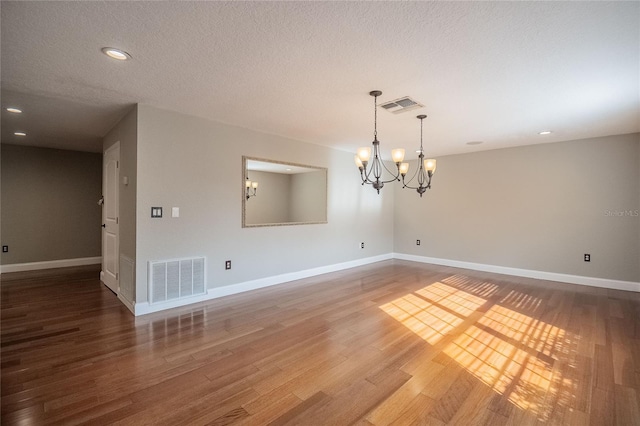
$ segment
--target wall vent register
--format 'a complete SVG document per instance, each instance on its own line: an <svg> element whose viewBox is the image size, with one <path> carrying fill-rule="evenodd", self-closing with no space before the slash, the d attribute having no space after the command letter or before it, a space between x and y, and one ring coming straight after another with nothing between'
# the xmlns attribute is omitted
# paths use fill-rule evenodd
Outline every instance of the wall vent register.
<svg viewBox="0 0 640 426"><path fill-rule="evenodd" d="M205 283L205 257L195 257L197 258L167 260L163 261L149 261L149 296L150 304L181 299L187 297L204 294L206 292Z"/></svg>

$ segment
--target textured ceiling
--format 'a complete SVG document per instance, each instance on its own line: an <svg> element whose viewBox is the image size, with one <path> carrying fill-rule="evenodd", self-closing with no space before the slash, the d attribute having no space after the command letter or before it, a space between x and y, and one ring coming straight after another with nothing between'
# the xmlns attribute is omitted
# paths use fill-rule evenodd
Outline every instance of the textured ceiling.
<svg viewBox="0 0 640 426"><path fill-rule="evenodd" d="M100 152L100 138L134 103L142 103L299 140L351 151L373 140L373 103L368 91L382 89L381 103L408 95L426 107L397 115L379 109L378 132L385 153L393 147L404 147L412 154L419 146L419 113L425 113L425 147L429 156L640 131L640 2L19 2L1 1L1 45L2 106L17 105L26 110L19 118L2 111L2 141ZM124 62L113 61L99 52L106 45L128 51L134 59ZM18 140L13 131L24 130L29 135ZM548 128L555 132L546 137L537 133ZM484 141L483 145L469 146L468 141Z"/></svg>

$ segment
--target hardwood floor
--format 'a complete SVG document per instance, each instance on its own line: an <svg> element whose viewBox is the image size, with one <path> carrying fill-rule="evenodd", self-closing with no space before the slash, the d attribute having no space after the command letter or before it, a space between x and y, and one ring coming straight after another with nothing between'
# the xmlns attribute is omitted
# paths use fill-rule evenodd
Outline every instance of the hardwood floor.
<svg viewBox="0 0 640 426"><path fill-rule="evenodd" d="M99 281L96 269L86 268L2 275L1 328L2 424L115 424L378 425L523 425L536 424L599 425L639 425L640 417L640 294L563 284L394 260L329 274L138 318L133 317Z"/></svg>

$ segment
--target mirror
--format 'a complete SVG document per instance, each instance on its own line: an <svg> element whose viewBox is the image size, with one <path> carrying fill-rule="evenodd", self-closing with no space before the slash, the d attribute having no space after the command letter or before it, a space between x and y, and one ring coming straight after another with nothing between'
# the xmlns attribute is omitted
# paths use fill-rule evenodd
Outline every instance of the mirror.
<svg viewBox="0 0 640 426"><path fill-rule="evenodd" d="M243 206L242 227L272 226L327 223L327 169L319 167L255 158L243 156L242 202Z"/></svg>

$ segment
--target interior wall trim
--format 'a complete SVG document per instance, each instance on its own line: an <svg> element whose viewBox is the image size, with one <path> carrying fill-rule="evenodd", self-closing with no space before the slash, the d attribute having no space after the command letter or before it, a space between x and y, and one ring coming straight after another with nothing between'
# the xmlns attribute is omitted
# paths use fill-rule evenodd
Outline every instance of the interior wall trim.
<svg viewBox="0 0 640 426"><path fill-rule="evenodd" d="M151 306L148 302L134 303L134 314L138 316L173 308L208 300L244 292L301 279L360 266L385 260L392 259L392 253L387 254L379 255L331 265L278 275L221 287L209 288L206 294L198 296L189 297L166 302L155 303Z"/></svg>
<svg viewBox="0 0 640 426"><path fill-rule="evenodd" d="M121 303L130 311L135 315L135 303L130 301L120 293L117 296Z"/></svg>
<svg viewBox="0 0 640 426"><path fill-rule="evenodd" d="M0 273L4 273L28 271L47 269L88 265L101 264L102 260L101 255L96 257L92 257L68 259L64 259L48 261L32 262L27 263L7 264L0 266Z"/></svg>
<svg viewBox="0 0 640 426"><path fill-rule="evenodd" d="M158 303L150 306L148 302L137 303L121 298L122 303L137 316L244 292L323 274L351 268L390 259L396 259L454 267L515 276L619 290L640 292L640 282L624 281L524 269L421 256L398 253L390 253L381 255L289 273L278 275L221 287L211 288L203 295L191 297L179 300L163 303ZM102 257L88 257L83 258L1 265L0 273L16 272L97 264L101 263Z"/></svg>
<svg viewBox="0 0 640 426"><path fill-rule="evenodd" d="M574 284L611 289L640 292L640 282L615 280L566 274L499 266L483 264L454 260L428 257L398 253L393 253L393 258L396 259L454 267L501 274Z"/></svg>

